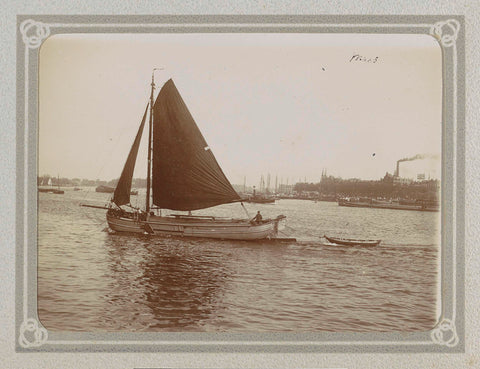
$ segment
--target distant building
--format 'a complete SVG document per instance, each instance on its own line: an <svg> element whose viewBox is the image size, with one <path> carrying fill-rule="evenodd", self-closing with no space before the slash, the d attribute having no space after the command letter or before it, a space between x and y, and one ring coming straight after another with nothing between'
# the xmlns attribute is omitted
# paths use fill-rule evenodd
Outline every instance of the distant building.
<svg viewBox="0 0 480 369"><path fill-rule="evenodd" d="M294 186L292 185L280 184L278 187L278 193L287 194L291 194L293 191Z"/></svg>
<svg viewBox="0 0 480 369"><path fill-rule="evenodd" d="M391 173L386 172L385 176L383 177L382 181L388 183L393 183L394 179L394 175L390 174Z"/></svg>
<svg viewBox="0 0 480 369"><path fill-rule="evenodd" d="M409 184L413 182L413 180L408 178L404 178L395 176L393 179L393 183L396 184L402 185L407 184Z"/></svg>

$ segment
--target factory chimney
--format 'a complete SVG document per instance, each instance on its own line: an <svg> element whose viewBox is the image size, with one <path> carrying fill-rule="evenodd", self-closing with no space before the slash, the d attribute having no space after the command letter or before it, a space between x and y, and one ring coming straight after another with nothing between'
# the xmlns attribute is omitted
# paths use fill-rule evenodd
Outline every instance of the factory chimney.
<svg viewBox="0 0 480 369"><path fill-rule="evenodd" d="M397 177L399 176L399 164L400 162L409 161L420 160L428 158L438 159L439 157L439 155L435 154L418 154L416 155L408 158L404 158L397 161L396 168L394 175Z"/></svg>

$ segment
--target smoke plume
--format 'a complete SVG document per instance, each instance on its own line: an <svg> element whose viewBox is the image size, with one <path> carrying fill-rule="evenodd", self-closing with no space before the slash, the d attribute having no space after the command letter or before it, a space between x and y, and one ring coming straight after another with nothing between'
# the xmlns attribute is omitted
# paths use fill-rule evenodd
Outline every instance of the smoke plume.
<svg viewBox="0 0 480 369"><path fill-rule="evenodd" d="M398 177L399 175L399 163L401 162L418 160L430 158L435 159L439 159L440 156L437 154L418 154L412 157L406 158L405 158L398 160L396 164L396 168L394 174L394 175Z"/></svg>
<svg viewBox="0 0 480 369"><path fill-rule="evenodd" d="M435 159L439 159L439 155L435 154L418 154L414 156L409 158L404 158L397 161L400 162L417 160L425 159L430 158Z"/></svg>

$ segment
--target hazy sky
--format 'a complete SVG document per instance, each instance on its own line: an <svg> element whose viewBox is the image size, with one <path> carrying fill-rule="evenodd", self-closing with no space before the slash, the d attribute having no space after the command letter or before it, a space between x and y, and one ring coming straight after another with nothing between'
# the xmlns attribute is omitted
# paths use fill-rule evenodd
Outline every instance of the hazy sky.
<svg viewBox="0 0 480 369"><path fill-rule="evenodd" d="M39 173L71 178L110 179L119 177L149 98L151 74L154 67L165 67L163 71L156 72L157 93L167 79L172 78L223 170L232 183L242 184L245 175L249 185L258 185L261 175L281 178L317 182L324 167L333 176L377 179L394 170L397 160L421 154L439 154L441 150L441 50L434 38L424 35L301 34L191 34L123 35L57 35L49 38L41 47L39 78ZM400 175L412 177L424 172L436 178L441 175L439 159L402 163ZM146 177L146 139L140 151L134 177ZM379 58L375 63L352 59L356 54L369 59Z"/></svg>

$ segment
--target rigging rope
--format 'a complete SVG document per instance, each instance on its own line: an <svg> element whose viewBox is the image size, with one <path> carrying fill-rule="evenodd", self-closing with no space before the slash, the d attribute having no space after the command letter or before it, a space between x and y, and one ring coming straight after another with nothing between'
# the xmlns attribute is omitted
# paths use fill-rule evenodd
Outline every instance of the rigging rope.
<svg viewBox="0 0 480 369"><path fill-rule="evenodd" d="M240 203L246 214L248 219L251 219L250 214L249 215L248 211L244 205L243 202L240 202Z"/></svg>
<svg viewBox="0 0 480 369"><path fill-rule="evenodd" d="M293 228L286 225L284 226L285 230L291 231L289 232L284 232L281 230L277 231L280 233L284 236L291 237L292 235L296 230Z"/></svg>
<svg viewBox="0 0 480 369"><path fill-rule="evenodd" d="M92 215L87 212L87 210L80 206L78 207L80 207L83 214L83 215L94 223L99 226L104 226L102 225L106 224L106 220L103 216L102 218ZM104 216L104 213L103 214Z"/></svg>
<svg viewBox="0 0 480 369"><path fill-rule="evenodd" d="M284 228L289 232L287 233L286 233L279 231L279 233L285 234L289 236L298 232L297 230L289 226L285 225ZM310 232L306 230L302 230L301 233L309 237L311 237L315 239L322 238L322 237L317 234L313 234Z"/></svg>

